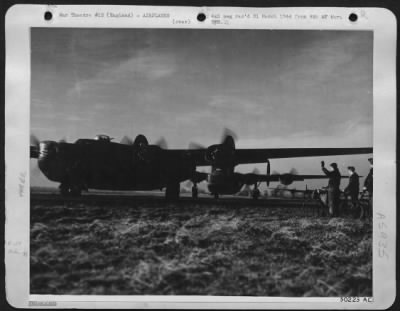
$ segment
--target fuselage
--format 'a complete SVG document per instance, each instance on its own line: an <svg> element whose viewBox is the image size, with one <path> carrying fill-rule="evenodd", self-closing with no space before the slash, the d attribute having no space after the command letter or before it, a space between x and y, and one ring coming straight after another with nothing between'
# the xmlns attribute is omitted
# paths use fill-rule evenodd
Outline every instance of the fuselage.
<svg viewBox="0 0 400 311"><path fill-rule="evenodd" d="M39 167L45 176L51 181L75 185L85 189L132 190L145 190L160 189L165 187L171 174L175 174L175 178L181 181L190 179L193 169L190 165L182 161L177 167L178 161L170 163L168 157L164 157L163 150L157 146L147 146L145 152L138 150L135 146L105 141L89 139L80 139L73 144L69 143L46 141L40 143L38 162Z"/></svg>

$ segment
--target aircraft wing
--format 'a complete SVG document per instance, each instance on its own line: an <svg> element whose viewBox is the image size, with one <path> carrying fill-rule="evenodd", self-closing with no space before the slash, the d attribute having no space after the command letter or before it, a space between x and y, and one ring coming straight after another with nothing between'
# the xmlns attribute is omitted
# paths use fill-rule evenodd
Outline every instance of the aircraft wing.
<svg viewBox="0 0 400 311"><path fill-rule="evenodd" d="M325 175L292 175L294 181L303 181L307 179L324 179L329 178ZM341 178L349 178L349 176L341 176Z"/></svg>
<svg viewBox="0 0 400 311"><path fill-rule="evenodd" d="M291 148L259 149L235 149L234 154L236 164L265 163L268 159L281 158L311 157L340 155L363 154L368 154L373 152L373 147L363 147L361 148ZM196 150L165 150L173 156L184 156L185 158L189 158L194 161L197 166L206 166L211 164L205 160L206 149L200 149Z"/></svg>
<svg viewBox="0 0 400 311"><path fill-rule="evenodd" d="M364 148L287 148L265 149L235 149L235 161L237 164L256 163L262 163L269 159L278 158L312 157L321 156L345 155L356 154L367 154L373 152L373 148L369 147Z"/></svg>
<svg viewBox="0 0 400 311"><path fill-rule="evenodd" d="M253 173L243 174L238 173L241 175L241 178L245 184L249 185L261 182L279 182L280 178L280 174L266 175L257 174Z"/></svg>
<svg viewBox="0 0 400 311"><path fill-rule="evenodd" d="M250 173L246 174L242 174L238 173L242 176L241 177L245 184L252 184L262 182L281 182L283 178L284 179L289 179L292 181L303 181L309 179L326 179L329 178L325 175L300 175L288 173L284 174L277 174L265 175ZM349 176L340 176L343 178L349 178Z"/></svg>

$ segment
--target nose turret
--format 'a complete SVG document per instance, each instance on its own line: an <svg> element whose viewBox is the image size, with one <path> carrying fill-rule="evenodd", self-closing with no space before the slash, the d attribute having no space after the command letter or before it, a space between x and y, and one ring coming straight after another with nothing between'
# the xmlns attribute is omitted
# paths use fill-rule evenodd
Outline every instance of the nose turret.
<svg viewBox="0 0 400 311"><path fill-rule="evenodd" d="M53 141L44 141L39 143L39 160L42 159L54 158L56 156L57 150L57 143Z"/></svg>
<svg viewBox="0 0 400 311"><path fill-rule="evenodd" d="M61 180L64 173L62 162L58 155L59 149L58 143L53 141L44 141L39 143L39 147L38 166L43 173L48 179L53 181L57 181L57 182Z"/></svg>

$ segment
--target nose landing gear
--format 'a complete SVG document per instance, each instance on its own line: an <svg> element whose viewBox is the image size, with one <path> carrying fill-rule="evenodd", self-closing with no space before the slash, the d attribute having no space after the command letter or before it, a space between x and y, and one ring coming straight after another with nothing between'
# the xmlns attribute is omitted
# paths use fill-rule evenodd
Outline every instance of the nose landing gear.
<svg viewBox="0 0 400 311"><path fill-rule="evenodd" d="M193 183L192 190L192 197L193 199L197 199L198 197L198 191L197 184L195 183Z"/></svg>

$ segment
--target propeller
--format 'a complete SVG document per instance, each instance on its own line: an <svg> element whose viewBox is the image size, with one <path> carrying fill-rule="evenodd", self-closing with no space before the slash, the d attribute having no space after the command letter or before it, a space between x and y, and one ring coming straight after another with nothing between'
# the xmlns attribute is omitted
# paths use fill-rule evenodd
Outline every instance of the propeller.
<svg viewBox="0 0 400 311"><path fill-rule="evenodd" d="M296 177L294 176L298 175L298 171L294 168L291 168L289 172L287 173L282 173L282 174L274 170L272 173L272 175L279 175L279 179L281 184L286 186L292 184ZM269 175L270 165L268 161L267 164L267 175ZM269 184L267 181L267 185Z"/></svg>
<svg viewBox="0 0 400 311"><path fill-rule="evenodd" d="M166 139L164 137L160 137L156 143L154 144L156 145L162 149L168 149L168 147Z"/></svg>
<svg viewBox="0 0 400 311"><path fill-rule="evenodd" d="M289 173L280 174L280 182L284 185L286 186L292 184L295 179L296 181L295 176L299 174L295 168L292 168L289 172Z"/></svg>
<svg viewBox="0 0 400 311"><path fill-rule="evenodd" d="M128 136L125 136L121 139L120 143L122 144L129 145L133 145L134 143L134 142L132 138Z"/></svg>
<svg viewBox="0 0 400 311"><path fill-rule="evenodd" d="M205 156L205 160L213 166L213 167L232 169L235 165L235 142L236 134L232 130L225 128L222 135L222 142L218 144L211 145L206 148ZM193 148L195 146L192 144Z"/></svg>
<svg viewBox="0 0 400 311"><path fill-rule="evenodd" d="M39 146L40 142L38 138L35 135L31 134L30 137L30 158L38 158L39 154Z"/></svg>
<svg viewBox="0 0 400 311"><path fill-rule="evenodd" d="M188 149L189 148L191 150L197 150L206 149L206 147L202 145L195 142L190 142L189 145Z"/></svg>
<svg viewBox="0 0 400 311"><path fill-rule="evenodd" d="M298 175L298 171L294 168L292 168L289 172L289 174L296 175Z"/></svg>
<svg viewBox="0 0 400 311"><path fill-rule="evenodd" d="M238 138L237 134L232 130L228 128L224 128L221 139L221 143L224 143L228 137L232 137L235 142Z"/></svg>
<svg viewBox="0 0 400 311"><path fill-rule="evenodd" d="M271 176L270 175L270 163L268 159L267 164L267 169L266 173L267 177ZM254 174L259 175L260 173L258 168L254 168L252 172ZM269 178L268 177L266 181L267 186L269 186L270 182ZM277 172L276 174L278 174Z"/></svg>
<svg viewBox="0 0 400 311"><path fill-rule="evenodd" d="M294 168L293 168L287 173L282 173L282 174L277 171L276 170L272 171L272 175L281 175L285 174L298 175L298 171ZM267 169L268 171L268 166Z"/></svg>
<svg viewBox="0 0 400 311"><path fill-rule="evenodd" d="M258 168L254 168L252 172L254 174L260 175L259 174L259 169Z"/></svg>
<svg viewBox="0 0 400 311"><path fill-rule="evenodd" d="M31 134L30 137L30 145L32 146L39 147L40 141L34 134Z"/></svg>
<svg viewBox="0 0 400 311"><path fill-rule="evenodd" d="M184 185L185 188L191 188L192 184L193 183L189 180L185 182Z"/></svg>

